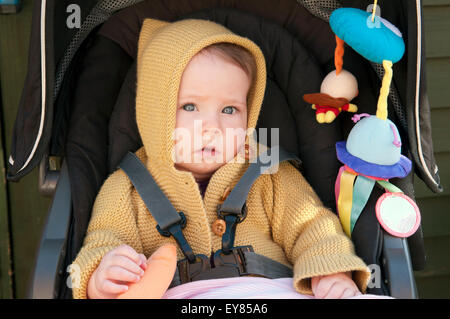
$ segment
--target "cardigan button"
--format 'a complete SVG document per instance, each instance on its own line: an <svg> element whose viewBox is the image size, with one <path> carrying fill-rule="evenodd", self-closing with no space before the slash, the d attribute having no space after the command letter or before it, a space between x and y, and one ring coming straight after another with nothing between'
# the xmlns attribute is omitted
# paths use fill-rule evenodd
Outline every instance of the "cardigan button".
<svg viewBox="0 0 450 319"><path fill-rule="evenodd" d="M250 158L250 148L249 144L245 144L245 152L244 156L246 160L249 160Z"/></svg>
<svg viewBox="0 0 450 319"><path fill-rule="evenodd" d="M226 228L226 224L224 220L222 219L217 219L213 222L212 226L212 230L214 234L218 236L222 236L225 232Z"/></svg>

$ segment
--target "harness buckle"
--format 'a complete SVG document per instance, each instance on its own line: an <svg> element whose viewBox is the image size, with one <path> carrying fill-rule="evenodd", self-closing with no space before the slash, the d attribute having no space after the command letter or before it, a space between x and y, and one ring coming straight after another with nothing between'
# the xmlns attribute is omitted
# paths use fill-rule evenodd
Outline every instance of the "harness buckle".
<svg viewBox="0 0 450 319"><path fill-rule="evenodd" d="M180 211L179 213L181 220L173 225L171 225L168 227L163 229L158 225L157 224L156 228L161 235L165 237L169 237L172 235L170 229L172 227L175 225L179 225L183 230L186 226L186 222L187 223L186 217L183 212Z"/></svg>
<svg viewBox="0 0 450 319"><path fill-rule="evenodd" d="M245 257L245 252L253 252L253 247L249 245L247 246L241 246L232 248L229 253L225 252L222 250L218 250L214 255L214 261L215 267L226 267L232 269L237 275L235 276L243 276L248 275L247 267L247 263Z"/></svg>
<svg viewBox="0 0 450 319"><path fill-rule="evenodd" d="M231 215L236 217L236 219L235 223L238 224L245 220L245 219L247 215L247 207L245 202L240 213L236 214L235 212L227 212L223 210L222 211L222 206L220 203L217 207L217 213L218 217L225 220L225 217Z"/></svg>
<svg viewBox="0 0 450 319"><path fill-rule="evenodd" d="M226 254L230 254L232 249L233 249L236 229L237 224L241 223L246 218L247 214L247 207L245 202L240 211L233 210L229 211L225 211L222 209L222 205L218 205L217 210L218 217L224 220L226 224L226 228L225 232L222 236L222 251Z"/></svg>
<svg viewBox="0 0 450 319"><path fill-rule="evenodd" d="M161 235L167 237L173 236L178 245L190 263L194 263L196 261L196 257L192 250L192 249L181 231L186 227L186 218L183 212L179 212L181 219L174 223L163 229L157 224L156 228Z"/></svg>
<svg viewBox="0 0 450 319"><path fill-rule="evenodd" d="M195 263L190 263L187 259L179 260L177 266L180 279L180 284L201 280L236 277L248 275L245 257L245 252L253 252L252 246L242 246L231 249L231 254L226 254L221 250L219 250L210 258L204 255L196 255Z"/></svg>

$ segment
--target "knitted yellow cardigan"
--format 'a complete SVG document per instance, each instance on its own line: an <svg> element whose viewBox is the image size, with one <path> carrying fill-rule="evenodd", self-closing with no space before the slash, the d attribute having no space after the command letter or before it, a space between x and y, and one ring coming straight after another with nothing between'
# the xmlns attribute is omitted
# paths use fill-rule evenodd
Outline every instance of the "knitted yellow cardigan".
<svg viewBox="0 0 450 319"><path fill-rule="evenodd" d="M136 119L144 146L136 152L176 210L184 212L187 217L187 225L183 232L195 253L208 255L221 248L221 238L212 232L211 225L217 218L216 208L226 189L234 187L248 166L239 153L233 161L219 168L212 176L203 199L200 194L198 186L191 172L175 170L172 155L173 144L172 133L175 127L177 95L182 73L190 59L203 48L213 43L228 42L243 46L251 52L257 65L256 78L250 90L248 100L248 128L255 128L264 94L266 77L264 57L259 48L250 40L233 34L227 29L213 22L202 20L182 20L172 24L147 18L143 24L139 41L136 108ZM364 262L354 254L353 243L344 235L338 218L323 206L317 195L296 168L287 162L280 164L277 172L260 176L253 185L247 199L248 214L245 220L237 226L235 245L252 245L256 252L294 268L294 287L301 293L312 294L309 277L349 271L354 271L354 279L361 290L365 291L370 274ZM85 298L89 279L105 254L120 245L126 244L149 257L158 247L168 242L175 243L174 239L161 236L155 229L156 223L124 172L117 169L103 184L94 204L92 215L83 246L73 263L81 271L74 274L80 278L73 278L79 285L73 288L73 298ZM178 259L185 258L178 248Z"/></svg>

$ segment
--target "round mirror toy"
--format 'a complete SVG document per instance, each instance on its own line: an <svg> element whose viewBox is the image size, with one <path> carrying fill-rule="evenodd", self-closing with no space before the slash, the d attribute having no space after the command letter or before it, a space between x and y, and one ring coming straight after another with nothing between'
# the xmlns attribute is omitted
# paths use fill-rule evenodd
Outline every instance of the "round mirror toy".
<svg viewBox="0 0 450 319"><path fill-rule="evenodd" d="M376 206L376 215L379 222L384 229L393 236L400 237L408 237L416 232L420 224L421 219L419 209L413 200L402 193L393 193L387 192L378 199Z"/></svg>

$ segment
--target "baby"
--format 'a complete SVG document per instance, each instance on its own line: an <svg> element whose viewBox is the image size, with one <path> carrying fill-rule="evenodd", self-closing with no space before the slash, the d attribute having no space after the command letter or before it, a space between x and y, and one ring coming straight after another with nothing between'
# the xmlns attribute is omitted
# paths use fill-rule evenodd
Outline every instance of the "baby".
<svg viewBox="0 0 450 319"><path fill-rule="evenodd" d="M135 152L177 211L183 211L188 221L183 233L195 253L209 256L222 248L222 234L214 229L218 221L216 209L242 176L252 159L261 151L253 148L246 130L255 128L264 94L266 76L264 56L252 41L234 34L222 26L209 21L199 20L184 20L172 23L147 18L140 33L137 72L136 118L144 146ZM251 245L256 253L293 268L293 278L289 278L289 284L296 294L313 295L317 298L346 298L358 295L365 291L370 273L363 261L355 255L353 245L343 232L337 217L323 206L318 197L297 169L288 162L282 162L275 173L260 175L253 185L247 198L247 217L236 228L235 246ZM146 296L162 296L171 281L175 267L175 253L179 260L185 258L180 250L166 245L175 243L175 239L161 236L156 229L156 223L123 170L116 170L105 182L96 199L84 244L75 261L81 271L80 285L73 289L74 298L116 298L145 282L145 289L160 291ZM167 277L159 263L163 258L167 263ZM160 273L146 275L152 270L162 269Z"/></svg>

